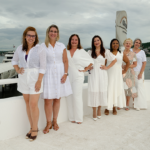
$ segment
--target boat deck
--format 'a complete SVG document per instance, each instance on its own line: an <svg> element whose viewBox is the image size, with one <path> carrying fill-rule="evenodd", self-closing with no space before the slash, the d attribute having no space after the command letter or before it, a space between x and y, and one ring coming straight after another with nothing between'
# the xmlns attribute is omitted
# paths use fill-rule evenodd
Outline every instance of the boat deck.
<svg viewBox="0 0 150 150"><path fill-rule="evenodd" d="M111 111L109 116L105 116L102 110L102 118L95 121L92 120L92 116L85 116L84 121L81 125L68 122L61 123L59 124L60 128L58 131L50 130L50 133L44 135L40 130L37 138L34 142L29 142L29 140L25 139L25 135L20 136L9 140L0 141L0 150L150 150L150 119L149 115L150 113L150 109L137 111L131 108L129 112L122 109L118 111L118 115L114 116ZM148 108L150 108L150 101L148 101ZM18 122L19 124L19 119Z"/></svg>

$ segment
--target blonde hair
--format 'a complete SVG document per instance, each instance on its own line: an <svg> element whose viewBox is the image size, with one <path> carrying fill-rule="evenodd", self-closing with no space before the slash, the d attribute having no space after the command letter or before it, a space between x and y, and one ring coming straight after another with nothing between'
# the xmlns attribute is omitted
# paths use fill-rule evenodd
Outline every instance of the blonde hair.
<svg viewBox="0 0 150 150"><path fill-rule="evenodd" d="M57 30L57 35L58 33L56 40L57 41L58 41L60 37L59 33L59 29L56 25L52 25L48 27L46 31L45 45L48 47L49 42L50 44L49 32L52 27L56 28Z"/></svg>
<svg viewBox="0 0 150 150"><path fill-rule="evenodd" d="M132 39L128 38L124 41L123 45L127 42L125 41L130 41L131 43L131 47L133 44L133 43Z"/></svg>

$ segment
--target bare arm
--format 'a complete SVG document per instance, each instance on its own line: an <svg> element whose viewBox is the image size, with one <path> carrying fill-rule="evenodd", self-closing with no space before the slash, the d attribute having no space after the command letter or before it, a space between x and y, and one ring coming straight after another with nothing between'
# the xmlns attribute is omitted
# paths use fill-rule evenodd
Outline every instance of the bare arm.
<svg viewBox="0 0 150 150"><path fill-rule="evenodd" d="M68 62L67 53L66 49L64 49L63 54L63 59L64 67L65 71L64 69L65 73L69 73L68 72ZM65 83L67 76L67 74L64 74L62 78L61 79L61 83Z"/></svg>
<svg viewBox="0 0 150 150"><path fill-rule="evenodd" d="M127 71L130 65L130 62L128 58L124 53L123 55L123 60L126 64L123 71L122 70L122 74L125 74Z"/></svg>
<svg viewBox="0 0 150 150"><path fill-rule="evenodd" d="M89 70L93 69L92 66L94 64L91 63L87 68L86 66L84 70L78 70L81 72L85 72Z"/></svg>
<svg viewBox="0 0 150 150"><path fill-rule="evenodd" d="M140 72L138 76L138 79L141 79L142 77L142 75L145 69L146 65L146 61L142 63L142 67Z"/></svg>
<svg viewBox="0 0 150 150"><path fill-rule="evenodd" d="M129 66L129 68L133 68L137 66L137 61L133 62L133 64Z"/></svg>
<svg viewBox="0 0 150 150"><path fill-rule="evenodd" d="M101 65L101 67L99 67L103 70L107 70L113 66L117 61L117 59L115 59L109 64L110 65L106 67L105 65Z"/></svg>

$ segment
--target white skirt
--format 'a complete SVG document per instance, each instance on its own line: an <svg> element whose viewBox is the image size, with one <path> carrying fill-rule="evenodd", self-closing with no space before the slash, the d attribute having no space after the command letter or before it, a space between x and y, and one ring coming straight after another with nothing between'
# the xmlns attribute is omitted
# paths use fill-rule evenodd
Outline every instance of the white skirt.
<svg viewBox="0 0 150 150"><path fill-rule="evenodd" d="M44 83L43 88L43 92L41 96L44 99L60 99L61 97L65 97L70 95L71 93L72 95L72 90L70 82L68 77L67 76L66 82L62 84L61 81L61 79L64 74L64 64L62 63L58 63L60 64L52 65L54 64L50 65L48 63L47 67L46 72L44 76L43 83Z"/></svg>
<svg viewBox="0 0 150 150"><path fill-rule="evenodd" d="M92 73L88 75L88 106L93 107L103 106L107 106L107 94L108 80L107 71L105 70L100 69L99 64L94 64L94 68L90 71Z"/></svg>
<svg viewBox="0 0 150 150"><path fill-rule="evenodd" d="M137 98L134 98L134 108L138 108L147 109L147 104L146 95L144 83L144 72L142 75L142 79L139 80L138 78L138 74L141 72L136 72L135 70L135 86L137 90L138 96Z"/></svg>
<svg viewBox="0 0 150 150"><path fill-rule="evenodd" d="M39 70L35 68L30 68L32 69L24 69L24 73L22 74L18 74L19 78L18 79L18 86L17 90L22 93L25 94L38 94L43 92L43 81L42 81L40 90L37 92L35 90L35 85L38 80L39 74Z"/></svg>

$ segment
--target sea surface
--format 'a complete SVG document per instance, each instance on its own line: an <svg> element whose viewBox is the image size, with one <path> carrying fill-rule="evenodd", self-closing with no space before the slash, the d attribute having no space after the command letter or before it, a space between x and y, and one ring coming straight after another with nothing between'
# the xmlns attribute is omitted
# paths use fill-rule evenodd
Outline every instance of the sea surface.
<svg viewBox="0 0 150 150"><path fill-rule="evenodd" d="M148 80L149 79L150 81L150 57L147 57L147 62L144 74L145 75L145 79ZM4 58L4 56L0 56L0 62L1 64ZM87 83L87 76L85 79L85 83Z"/></svg>

